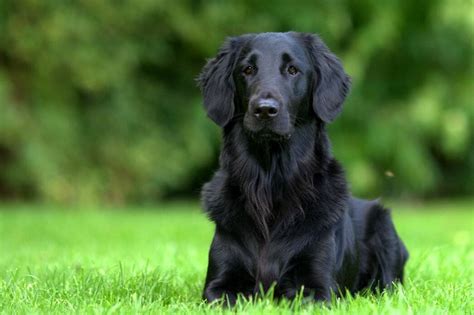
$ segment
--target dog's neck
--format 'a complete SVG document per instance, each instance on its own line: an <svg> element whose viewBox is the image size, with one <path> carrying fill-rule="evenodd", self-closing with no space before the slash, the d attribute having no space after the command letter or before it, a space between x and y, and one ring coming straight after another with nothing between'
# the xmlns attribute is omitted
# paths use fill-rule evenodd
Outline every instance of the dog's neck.
<svg viewBox="0 0 474 315"><path fill-rule="evenodd" d="M226 161L233 161L242 158L249 158L261 168L269 172L275 171L270 166L285 163L283 166L288 166L287 162L294 162L303 163L313 159L318 165L318 167L322 167L329 162L330 143L326 133L324 124L319 121L313 121L301 126L296 127L292 135L288 139L268 140L259 140L245 132L241 123L224 129L222 154L232 159ZM229 170L234 167L235 163L233 162L228 165L220 163L224 169ZM221 162L225 161L222 157Z"/></svg>
<svg viewBox="0 0 474 315"><path fill-rule="evenodd" d="M224 140L221 158L221 168L227 173L229 182L238 188L246 200L246 211L253 219L265 237L269 237L269 222L280 219L287 220L287 208L291 207L291 217L299 214L304 215L304 205L313 199L314 188L313 181L315 174L324 172L331 158L328 154L329 150L329 142L323 125L317 122L313 122L296 128L292 137L285 141L281 142L264 141L260 142L253 141L245 132L242 125L237 125L224 131ZM305 135L313 135L306 138Z"/></svg>

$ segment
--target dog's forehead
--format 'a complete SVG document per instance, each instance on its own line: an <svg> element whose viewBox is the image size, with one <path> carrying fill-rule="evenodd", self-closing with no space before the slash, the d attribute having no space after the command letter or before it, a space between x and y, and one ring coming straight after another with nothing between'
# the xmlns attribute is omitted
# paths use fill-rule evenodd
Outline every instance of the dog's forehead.
<svg viewBox="0 0 474 315"><path fill-rule="evenodd" d="M263 33L256 35L250 43L250 51L257 51L264 55L271 55L277 57L283 54L288 54L293 57L301 59L305 59L305 50L303 44L298 39L291 35L287 33Z"/></svg>

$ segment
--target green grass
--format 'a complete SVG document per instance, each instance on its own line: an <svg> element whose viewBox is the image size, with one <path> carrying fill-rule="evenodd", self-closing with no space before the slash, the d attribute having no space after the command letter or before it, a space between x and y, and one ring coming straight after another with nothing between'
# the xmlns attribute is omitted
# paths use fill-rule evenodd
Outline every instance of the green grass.
<svg viewBox="0 0 474 315"><path fill-rule="evenodd" d="M200 298L207 264L207 251L214 228L199 210L196 204L174 204L163 206L115 210L94 208L88 209L62 209L55 207L20 205L0 205L0 312L9 313L145 313L162 314L242 312L250 314L313 313L356 314L381 313L389 314L460 313L472 313L474 305L474 246L472 201L452 203L441 202L424 205L389 205L395 208L393 214L397 228L411 254L406 273L406 283L392 292L379 295L356 296L335 300L331 305L283 301L278 303L266 298L255 302L239 302L235 309L228 310L203 304Z"/></svg>

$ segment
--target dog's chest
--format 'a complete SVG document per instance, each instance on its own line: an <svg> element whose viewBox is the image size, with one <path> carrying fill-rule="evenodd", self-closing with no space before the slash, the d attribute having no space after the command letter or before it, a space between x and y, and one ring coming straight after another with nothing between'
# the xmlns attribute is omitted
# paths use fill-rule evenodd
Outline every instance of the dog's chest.
<svg viewBox="0 0 474 315"><path fill-rule="evenodd" d="M268 244L264 244L258 254L257 258L255 262L255 280L256 284L261 284L265 290L269 289L273 283L278 283L284 275L284 267L287 263L287 257L274 246L270 243L266 243Z"/></svg>
<svg viewBox="0 0 474 315"><path fill-rule="evenodd" d="M251 260L246 261L252 265L247 268L252 271L251 274L256 286L256 290L261 289L257 286L262 285L265 290L269 289L273 284L278 283L284 278L290 269L295 254L291 248L293 246L286 241L279 239L277 240L272 239L265 241L260 241L254 240L248 249L251 253Z"/></svg>

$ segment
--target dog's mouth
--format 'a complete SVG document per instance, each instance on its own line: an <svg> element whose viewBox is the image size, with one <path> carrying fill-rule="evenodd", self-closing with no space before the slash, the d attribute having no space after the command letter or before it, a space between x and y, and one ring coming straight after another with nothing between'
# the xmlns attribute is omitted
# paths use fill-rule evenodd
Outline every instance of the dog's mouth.
<svg viewBox="0 0 474 315"><path fill-rule="evenodd" d="M251 131L247 129L246 128L247 133L250 137L250 138L256 142L281 142L288 141L291 137L291 133L287 133L281 134L274 131L268 128L264 128L258 131Z"/></svg>
<svg viewBox="0 0 474 315"><path fill-rule="evenodd" d="M289 140L291 136L291 132L293 129L287 115L283 114L278 117L274 119L263 120L259 120L252 116L247 113L244 117L243 122L243 126L245 131L249 138L256 142L281 142Z"/></svg>

